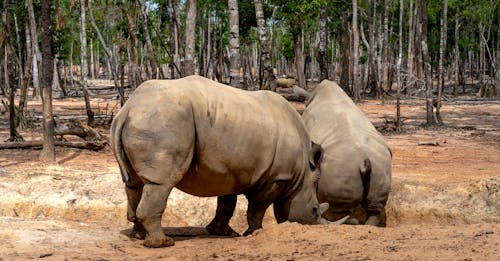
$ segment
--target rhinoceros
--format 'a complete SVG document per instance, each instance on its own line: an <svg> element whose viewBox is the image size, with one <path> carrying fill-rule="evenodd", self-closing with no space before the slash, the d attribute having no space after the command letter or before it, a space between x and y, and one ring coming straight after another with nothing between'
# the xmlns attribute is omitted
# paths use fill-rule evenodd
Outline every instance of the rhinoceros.
<svg viewBox="0 0 500 261"><path fill-rule="evenodd" d="M189 194L202 197L219 196L215 217L206 228L212 235L239 236L228 224L235 208L238 194L245 194L248 200L247 220L249 226L243 235L248 235L262 227L262 221L266 210L272 203L277 222L294 221L306 224L325 223L320 214L329 207L327 203L318 204L316 192L322 150L320 146L312 144L300 116L288 102L277 94L267 91L249 92L230 87L199 76L191 76L175 80L149 80L140 85L113 120L111 128L111 146L120 168L128 200L127 219L134 223L135 236L145 239L143 244L148 247L164 247L173 245L175 241L162 233L161 220L171 190L175 187Z"/></svg>
<svg viewBox="0 0 500 261"><path fill-rule="evenodd" d="M319 183L318 194L318 200L330 203L330 208L323 214L324 218L331 220L341 216L349 215L352 217L345 223L356 224L362 223L372 225L385 226L386 219L385 212L385 207L391 187L391 178L392 174L391 165L392 153L383 137L364 114L335 82L323 80L315 89L309 98L302 116L304 122L313 142L320 144L324 150L324 156L320 168L322 177Z"/></svg>

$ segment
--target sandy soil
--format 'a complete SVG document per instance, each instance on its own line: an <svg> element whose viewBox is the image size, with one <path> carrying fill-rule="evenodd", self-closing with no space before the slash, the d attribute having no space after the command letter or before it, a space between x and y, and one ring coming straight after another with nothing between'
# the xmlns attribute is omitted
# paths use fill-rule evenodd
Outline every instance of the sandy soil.
<svg viewBox="0 0 500 261"><path fill-rule="evenodd" d="M56 148L57 164L43 164L37 161L39 150L0 150L0 255L0 260L21 260L39 258L52 260L321 260L500 260L500 102L473 102L463 99L445 102L443 114L447 126L439 129L421 127L425 117L423 102L408 99L403 101L402 113L406 120L404 133L384 133L393 151L393 187L388 204L388 228L357 226L307 226L291 223L276 224L271 213L266 214L263 229L248 237L228 238L209 236L203 228L213 216L216 199L198 198L175 191L169 200L163 223L166 233L174 237L176 246L164 249L148 249L142 246L142 241L127 238L130 226L125 219L125 196L117 165L109 148L99 152L64 148ZM394 114L394 103L369 100L359 105L376 125L381 125ZM56 113L84 113L81 99L72 98L54 101ZM240 198L237 210L231 224L240 233L246 229L244 198ZM8 139L8 114L0 115L0 139ZM93 105L107 113L117 107L107 101L94 99ZM27 139L39 139L38 126L33 130L24 130L20 133ZM418 146L422 142L438 142L439 146ZM38 108L40 102L32 101L29 108ZM107 135L107 128L98 128L102 134Z"/></svg>

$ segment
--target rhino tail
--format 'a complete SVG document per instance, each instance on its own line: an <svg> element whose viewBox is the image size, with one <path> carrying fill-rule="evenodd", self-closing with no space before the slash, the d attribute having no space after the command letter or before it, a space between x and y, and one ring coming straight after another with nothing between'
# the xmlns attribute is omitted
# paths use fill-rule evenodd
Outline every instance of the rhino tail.
<svg viewBox="0 0 500 261"><path fill-rule="evenodd" d="M360 171L361 179L363 184L363 188L364 188L363 192L362 203L361 201L362 206L366 206L366 202L370 187L371 174L372 170L371 163L370 159L366 158L364 161L363 166L360 167Z"/></svg>
<svg viewBox="0 0 500 261"><path fill-rule="evenodd" d="M123 126L128 116L122 114L115 118L112 123L111 130L111 147L115 154L120 170L123 182L130 185L131 179L127 169L130 169L130 164L122 145L122 132Z"/></svg>

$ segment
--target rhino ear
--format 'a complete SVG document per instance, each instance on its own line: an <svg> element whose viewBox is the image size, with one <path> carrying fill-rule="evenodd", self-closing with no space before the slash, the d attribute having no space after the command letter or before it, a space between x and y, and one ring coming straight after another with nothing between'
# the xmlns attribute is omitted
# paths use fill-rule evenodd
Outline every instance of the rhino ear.
<svg viewBox="0 0 500 261"><path fill-rule="evenodd" d="M312 147L309 158L309 162L311 167L311 169L316 169L320 167L320 164L323 157L324 151L321 145L312 142Z"/></svg>

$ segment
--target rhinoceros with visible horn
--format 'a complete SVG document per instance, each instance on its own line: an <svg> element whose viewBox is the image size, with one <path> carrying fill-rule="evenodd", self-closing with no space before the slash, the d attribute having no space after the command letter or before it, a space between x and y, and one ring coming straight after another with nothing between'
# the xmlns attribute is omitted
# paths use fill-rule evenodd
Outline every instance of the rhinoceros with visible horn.
<svg viewBox="0 0 500 261"><path fill-rule="evenodd" d="M294 221L306 224L325 223L320 214L329 207L327 203L319 204L316 195L316 187L319 176L318 167L323 154L320 146L312 144L300 116L288 102L277 94L267 91L248 92L227 86L199 76L191 76L175 80L150 80L140 85L113 120L111 128L111 146L120 167L122 178L125 183L128 202L127 219L134 223L134 236L145 238L144 245L150 247L162 247L174 245L174 240L162 233L161 220L171 190L175 187L187 193L201 197L219 196L215 219L206 227L211 234L233 236L238 235L228 224L235 208L238 194L245 194L248 199L247 221L249 226L244 235L250 234L261 227L266 209L273 203L277 222Z"/></svg>
<svg viewBox="0 0 500 261"><path fill-rule="evenodd" d="M330 203L328 211L323 214L324 218L331 220L341 216L350 215L346 223L355 224L362 223L372 225L385 226L385 206L390 191L392 171L391 162L392 154L385 140L364 114L335 82L324 80L314 89L307 102L302 117L312 141L320 144L324 150L324 155L320 169L322 177L319 183L318 194L318 200Z"/></svg>

